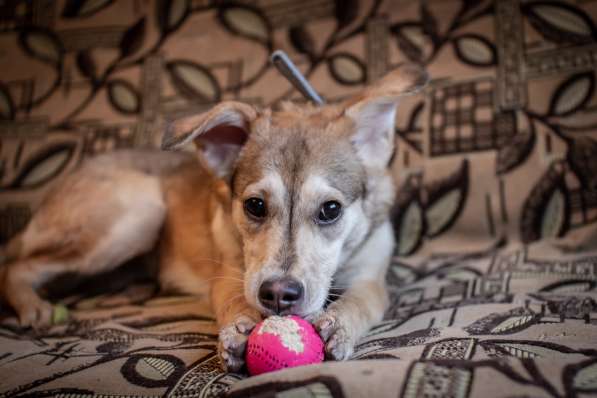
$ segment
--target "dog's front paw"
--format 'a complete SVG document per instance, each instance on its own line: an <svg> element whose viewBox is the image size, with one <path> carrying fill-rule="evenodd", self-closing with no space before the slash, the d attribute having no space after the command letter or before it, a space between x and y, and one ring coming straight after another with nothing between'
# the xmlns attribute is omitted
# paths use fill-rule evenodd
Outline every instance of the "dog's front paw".
<svg viewBox="0 0 597 398"><path fill-rule="evenodd" d="M350 358L353 353L356 339L349 325L336 313L328 310L318 316L313 323L316 329L325 343L326 358L336 360L346 360Z"/></svg>
<svg viewBox="0 0 597 398"><path fill-rule="evenodd" d="M218 349L224 367L227 372L239 372L245 363L244 359L248 336L256 325L256 321L250 317L245 315L240 315L230 324L222 328L219 334L219 340Z"/></svg>

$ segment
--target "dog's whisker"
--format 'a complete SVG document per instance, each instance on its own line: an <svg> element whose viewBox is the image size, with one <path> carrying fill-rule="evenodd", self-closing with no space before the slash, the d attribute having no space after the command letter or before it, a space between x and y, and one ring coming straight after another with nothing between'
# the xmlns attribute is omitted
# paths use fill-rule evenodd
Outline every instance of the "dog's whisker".
<svg viewBox="0 0 597 398"><path fill-rule="evenodd" d="M209 285L212 281L217 280L219 280L219 283L225 283L240 287L244 286L244 280L236 278L230 277L213 277L205 280L197 281L197 282L202 285Z"/></svg>
<svg viewBox="0 0 597 398"><path fill-rule="evenodd" d="M236 267L222 262L218 260L212 258L202 257L197 257L193 259L199 262L204 261L206 261L211 262L215 264L220 265L225 268L231 270L240 274L244 274L244 271L239 269Z"/></svg>
<svg viewBox="0 0 597 398"><path fill-rule="evenodd" d="M240 298L244 296L244 294L238 294L234 296L233 296L225 301L222 305L222 308L224 308L233 301Z"/></svg>
<svg viewBox="0 0 597 398"><path fill-rule="evenodd" d="M222 279L236 281L242 283L244 283L244 280L239 278L223 276L219 276L217 277L213 277L206 280L204 281L207 282L215 280Z"/></svg>
<svg viewBox="0 0 597 398"><path fill-rule="evenodd" d="M215 264L222 265L226 265L223 263L215 259L204 257L197 257L193 258L194 261L201 262L205 261L206 262L211 262Z"/></svg>
<svg viewBox="0 0 597 398"><path fill-rule="evenodd" d="M330 289L346 289L350 287L350 285L331 285Z"/></svg>
<svg viewBox="0 0 597 398"><path fill-rule="evenodd" d="M228 264L222 263L221 263L224 267L240 274L244 274L244 270L238 269L238 267L232 266Z"/></svg>

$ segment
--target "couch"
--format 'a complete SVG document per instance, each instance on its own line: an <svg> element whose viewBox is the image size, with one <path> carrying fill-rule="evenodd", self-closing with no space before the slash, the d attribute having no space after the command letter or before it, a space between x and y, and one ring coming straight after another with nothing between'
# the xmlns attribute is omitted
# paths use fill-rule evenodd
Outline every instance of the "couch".
<svg viewBox="0 0 597 398"><path fill-rule="evenodd" d="M131 1L4 1L0 6L0 238L3 243L24 225L51 184L89 156L122 147L158 146L165 120L207 109L221 99L234 99L267 106L285 99L304 100L268 63L268 54L279 47L287 52L327 101L339 101L403 62L423 63L433 79L423 93L403 99L396 123L396 151L392 165L398 190L392 217L397 238L396 252L387 277L392 302L385 318L359 342L352 360L290 369L256 377L222 372L216 353L217 329L208 304L200 297L162 295L150 278L115 278L80 284L58 299L71 313L70 321L39 333L20 327L10 310L3 308L0 317L0 396L125 397L186 396L333 397L361 396L442 397L581 397L597 395L597 102L595 86L597 59L597 3L593 1L457 0L304 0L250 0L234 2L201 0ZM129 277L139 269L138 263L123 270ZM151 264L151 254L137 261Z"/></svg>

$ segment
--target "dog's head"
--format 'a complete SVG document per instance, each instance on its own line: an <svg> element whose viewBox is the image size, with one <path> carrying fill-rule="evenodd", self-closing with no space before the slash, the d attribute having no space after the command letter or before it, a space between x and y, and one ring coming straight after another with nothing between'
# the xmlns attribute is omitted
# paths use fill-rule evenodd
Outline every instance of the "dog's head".
<svg viewBox="0 0 597 398"><path fill-rule="evenodd" d="M395 110L400 97L424 84L426 76L418 67L404 66L393 72L377 84L341 104L318 107L287 104L278 111L256 109L249 105L236 102L223 102L206 113L175 122L164 138L164 148L177 148L191 141L196 142L201 161L214 175L228 183L232 218L242 239L245 267L245 296L249 303L266 315L291 313L306 316L321 310L341 266L366 238L373 225L386 221L394 193L387 167L393 153Z"/></svg>

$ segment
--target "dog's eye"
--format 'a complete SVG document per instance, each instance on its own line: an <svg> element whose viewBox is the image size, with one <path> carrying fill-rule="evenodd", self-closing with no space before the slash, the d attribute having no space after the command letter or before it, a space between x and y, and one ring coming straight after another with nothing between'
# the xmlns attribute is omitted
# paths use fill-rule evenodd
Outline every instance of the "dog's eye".
<svg viewBox="0 0 597 398"><path fill-rule="evenodd" d="M321 224L327 224L337 220L341 213L341 204L336 201L329 201L324 203L323 203L318 214L318 222Z"/></svg>
<svg viewBox="0 0 597 398"><path fill-rule="evenodd" d="M264 200L259 198L253 197L245 200L244 205L245 212L249 215L254 218L260 219L265 217L267 212L266 205Z"/></svg>

